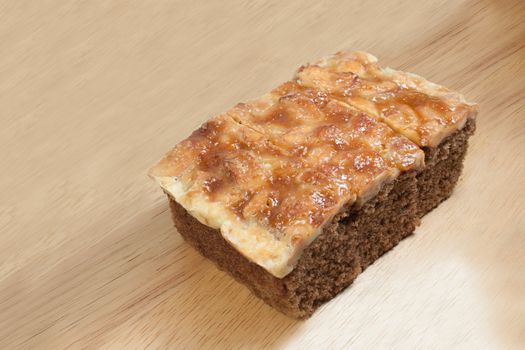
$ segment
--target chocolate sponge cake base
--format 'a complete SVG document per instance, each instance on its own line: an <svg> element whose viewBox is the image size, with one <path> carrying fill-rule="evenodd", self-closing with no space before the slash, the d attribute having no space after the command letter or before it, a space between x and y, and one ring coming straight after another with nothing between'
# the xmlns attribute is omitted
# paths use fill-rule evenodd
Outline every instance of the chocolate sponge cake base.
<svg viewBox="0 0 525 350"><path fill-rule="evenodd" d="M474 131L475 125L473 121L468 121L466 126L449 137L437 148L425 150L427 167L420 173L409 172L401 175L392 183L384 185L380 192L372 199L360 206L355 204L345 208L325 226L322 233L306 248L294 269L282 279L277 278L258 265L248 260L228 243L217 230L200 223L168 195L173 219L176 227L185 240L204 256L212 261L222 270L226 271L269 305L294 318L307 318L323 303L333 298L351 284L363 270L413 232L422 216L434 208L442 201L449 197L460 175L469 137Z"/></svg>
<svg viewBox="0 0 525 350"><path fill-rule="evenodd" d="M463 167L463 163L468 147L468 140L475 130L475 120L469 119L464 127L448 137L436 148L425 148L425 162L426 166L424 170L418 174L417 178L418 186L418 206L419 216L422 217L436 207L450 196L461 174Z"/></svg>

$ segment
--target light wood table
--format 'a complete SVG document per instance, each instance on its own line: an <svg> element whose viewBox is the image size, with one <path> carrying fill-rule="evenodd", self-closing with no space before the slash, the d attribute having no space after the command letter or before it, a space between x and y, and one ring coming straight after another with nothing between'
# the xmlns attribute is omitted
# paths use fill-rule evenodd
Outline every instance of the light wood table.
<svg viewBox="0 0 525 350"><path fill-rule="evenodd" d="M0 2L0 349L52 349L73 348L129 349L282 348L297 349L458 348L525 348L525 1L271 1L60 1L13 0ZM258 96L290 77L300 64L342 49L369 50L390 66L414 72L466 94L468 98L481 103L477 134L472 139L462 179L452 197L424 219L415 234L368 269L348 289L305 322L294 321L268 307L185 244L172 225L164 195L145 173L162 154L206 119L240 101Z"/></svg>

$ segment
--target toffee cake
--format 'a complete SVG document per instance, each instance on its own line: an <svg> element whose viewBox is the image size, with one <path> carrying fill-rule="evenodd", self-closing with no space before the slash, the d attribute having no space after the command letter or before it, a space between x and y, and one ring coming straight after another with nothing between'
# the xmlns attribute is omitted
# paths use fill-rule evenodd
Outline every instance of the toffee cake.
<svg viewBox="0 0 525 350"><path fill-rule="evenodd" d="M175 226L186 241L270 305L291 317L305 318L348 286L364 269L414 231L422 217L450 195L460 175L469 137L474 132L477 107L457 93L412 74L381 67L374 56L361 52L342 52L300 68L291 80L258 99L240 104L211 119L172 149L150 172L168 196Z"/></svg>

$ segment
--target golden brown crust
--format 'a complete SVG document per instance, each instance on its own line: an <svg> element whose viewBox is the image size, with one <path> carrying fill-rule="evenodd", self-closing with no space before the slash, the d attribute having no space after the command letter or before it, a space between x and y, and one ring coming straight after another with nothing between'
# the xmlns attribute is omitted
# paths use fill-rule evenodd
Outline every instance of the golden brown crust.
<svg viewBox="0 0 525 350"><path fill-rule="evenodd" d="M416 75L387 68L381 68L378 64L376 58L370 54L357 52L349 53L340 52L330 57L322 59L315 63L301 67L296 74L296 79L301 85L314 88L363 110L379 119L420 146L436 147L443 139L462 127L468 118L474 118L477 112L477 107L473 104L466 102L463 96L444 87L432 83Z"/></svg>

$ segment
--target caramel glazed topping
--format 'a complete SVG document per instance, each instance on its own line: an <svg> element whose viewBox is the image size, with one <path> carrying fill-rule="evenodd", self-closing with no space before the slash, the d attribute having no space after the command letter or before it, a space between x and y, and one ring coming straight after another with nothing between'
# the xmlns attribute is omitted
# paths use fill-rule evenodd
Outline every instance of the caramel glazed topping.
<svg viewBox="0 0 525 350"><path fill-rule="evenodd" d="M293 81L286 82L259 99L238 105L205 123L189 137L174 147L150 172L168 194L205 225L219 229L224 238L248 259L258 264L277 277L283 277L292 270L304 247L317 237L325 224L345 206L364 202L376 194L384 183L394 180L400 172L421 169L424 164L424 154L420 147L435 146L445 137L465 124L466 119L475 116L475 106L469 104L458 94L413 75L379 67L376 58L366 53L339 53L331 57L300 68Z"/></svg>

